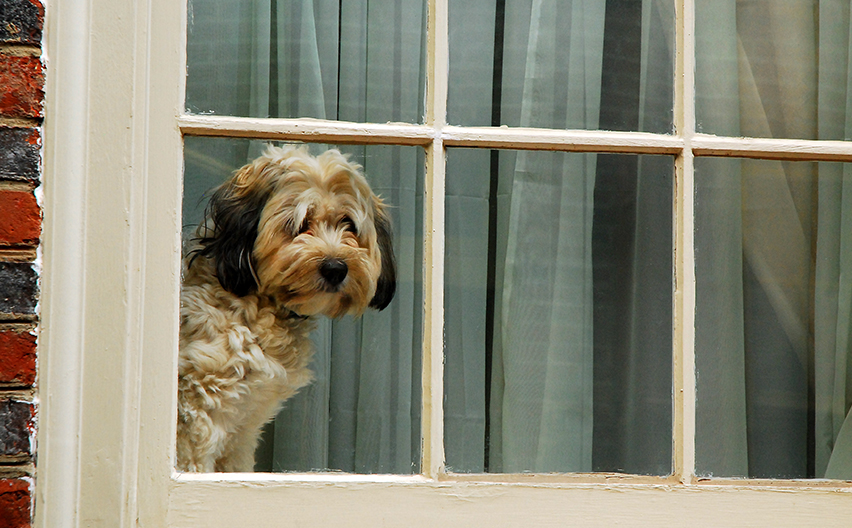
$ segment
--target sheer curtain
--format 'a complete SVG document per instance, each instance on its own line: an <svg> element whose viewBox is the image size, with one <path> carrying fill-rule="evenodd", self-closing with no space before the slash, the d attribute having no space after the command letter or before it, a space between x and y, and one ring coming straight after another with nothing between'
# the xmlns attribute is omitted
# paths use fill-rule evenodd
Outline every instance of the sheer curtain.
<svg viewBox="0 0 852 528"><path fill-rule="evenodd" d="M446 418L447 461L453 470L505 472L608 471L665 474L671 470L671 212L673 160L669 158L535 152L449 150L447 171ZM457 2L450 4L450 84L448 118L453 124L485 124L555 128L671 131L671 105L673 5L669 2L597 2L567 1ZM482 97L483 85L492 88L492 98Z"/></svg>
<svg viewBox="0 0 852 528"><path fill-rule="evenodd" d="M699 472L721 476L852 478L852 425L844 425L852 399L849 358L850 309L848 216L850 209L847 164L715 159L696 161L696 223L698 295L697 328L698 413L697 418L697 460ZM807 0L700 2L697 6L697 129L718 135L820 139L849 139L848 102L850 9L848 2Z"/></svg>
<svg viewBox="0 0 852 528"><path fill-rule="evenodd" d="M508 472L533 471L592 471L593 392L592 227L596 156L518 152L512 182L502 294L500 349L496 359L498 370L492 378L492 415L491 446L496 470ZM535 2L531 5L527 56L522 95L520 126L540 125L562 128L597 128L600 111L600 80L603 51L604 6L573 2L561 6L554 2ZM559 70L567 50L568 73Z"/></svg>

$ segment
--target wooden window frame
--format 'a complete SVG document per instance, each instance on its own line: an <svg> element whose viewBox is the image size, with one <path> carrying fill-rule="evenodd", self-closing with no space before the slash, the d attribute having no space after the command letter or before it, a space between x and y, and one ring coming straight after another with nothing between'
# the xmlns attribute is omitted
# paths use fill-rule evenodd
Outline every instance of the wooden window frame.
<svg viewBox="0 0 852 528"><path fill-rule="evenodd" d="M39 423L35 526L325 526L531 526L558 524L656 526L674 524L823 526L852 519L852 487L836 481L702 479L695 476L695 373L694 157L723 156L812 161L852 161L851 142L728 138L696 134L694 100L694 0L676 0L675 134L448 126L446 120L448 45L448 0L428 0L427 102L425 124L368 124L306 119L265 119L188 115L183 112L186 2L167 0L64 0L48 7L47 20L48 73L44 160L45 230L43 252L42 326L39 341ZM420 476L333 474L177 474L173 468L175 424L182 136L207 136L319 142L421 146L426 152L424 223L423 460ZM456 475L444 471L442 394L445 154L448 147L493 148L672 155L675 160L673 326L673 476L661 478L606 474L528 475Z"/></svg>

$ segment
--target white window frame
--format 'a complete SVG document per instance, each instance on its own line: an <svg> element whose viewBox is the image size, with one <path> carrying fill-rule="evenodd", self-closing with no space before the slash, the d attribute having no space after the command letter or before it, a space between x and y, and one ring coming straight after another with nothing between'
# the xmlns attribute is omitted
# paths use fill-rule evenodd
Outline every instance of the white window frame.
<svg viewBox="0 0 852 528"><path fill-rule="evenodd" d="M359 124L307 119L258 119L183 115L186 9L184 0L64 0L48 5L46 34L47 84L44 161L45 222L39 352L39 417L35 527L91 526L216 527L251 526L531 526L565 524L655 526L679 524L813 526L842 525L852 520L852 486L834 481L705 480L694 476L695 403L694 348L695 282L693 240L694 156L732 156L819 161L852 161L851 142L726 138L697 134L694 125L694 0L676 0L675 135L452 126L446 124L448 0L429 0L427 107L425 124ZM183 134L318 142L417 145L426 149L424 261L423 430L422 476L302 474L177 474L173 469L175 426L182 140ZM674 155L675 161L674 229L675 251L673 476L659 478L604 474L554 475L447 475L443 465L442 364L445 148L449 147L500 148Z"/></svg>

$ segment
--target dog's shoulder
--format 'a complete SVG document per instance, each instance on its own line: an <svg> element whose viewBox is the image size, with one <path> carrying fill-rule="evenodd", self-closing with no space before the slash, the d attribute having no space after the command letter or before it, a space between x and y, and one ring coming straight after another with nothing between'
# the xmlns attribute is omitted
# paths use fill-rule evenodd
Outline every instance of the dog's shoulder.
<svg viewBox="0 0 852 528"><path fill-rule="evenodd" d="M239 297L226 290L219 284L212 267L205 257L199 256L190 263L185 263L181 293L181 320L180 337L181 359L186 361L200 350L207 350L205 354L221 359L216 363L233 365L241 356L251 360L246 365L247 369L257 368L266 360L285 369L291 378L297 371L307 370L312 354L310 334L314 327L314 321L310 318L294 317L291 312L282 311L271 301L253 294Z"/></svg>

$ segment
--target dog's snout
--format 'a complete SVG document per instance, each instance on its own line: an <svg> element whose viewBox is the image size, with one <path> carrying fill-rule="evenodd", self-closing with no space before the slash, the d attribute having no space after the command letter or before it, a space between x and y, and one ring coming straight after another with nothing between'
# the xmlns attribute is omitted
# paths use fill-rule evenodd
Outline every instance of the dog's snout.
<svg viewBox="0 0 852 528"><path fill-rule="evenodd" d="M321 263L319 270L322 277L332 286L336 286L343 282L348 272L348 267L346 263L339 259L326 259Z"/></svg>

